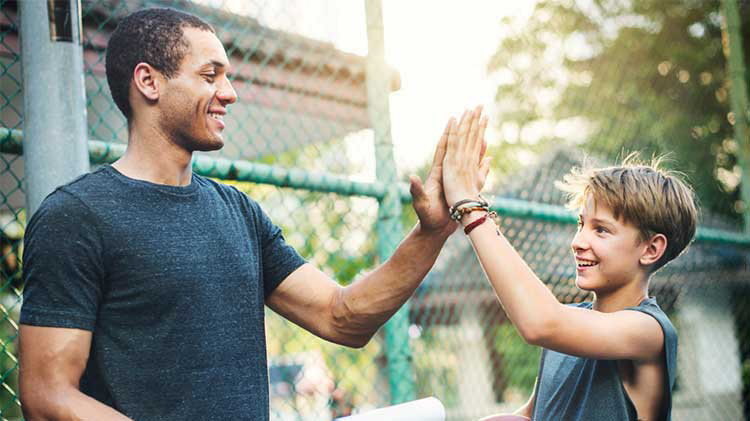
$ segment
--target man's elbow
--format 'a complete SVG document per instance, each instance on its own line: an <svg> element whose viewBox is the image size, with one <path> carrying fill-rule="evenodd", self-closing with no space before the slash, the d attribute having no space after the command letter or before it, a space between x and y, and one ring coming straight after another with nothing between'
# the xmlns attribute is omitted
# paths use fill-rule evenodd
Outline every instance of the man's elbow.
<svg viewBox="0 0 750 421"><path fill-rule="evenodd" d="M20 393L19 400L20 400L23 414L26 419L34 420L57 419L64 419L68 418L64 411L67 393L62 387L53 387L38 383L32 384L21 381Z"/></svg>
<svg viewBox="0 0 750 421"><path fill-rule="evenodd" d="M344 288L340 288L334 298L331 304L331 316L327 327L329 340L340 345L358 349L367 345L377 330L372 328L369 323L363 322L362 317L352 310L346 301Z"/></svg>
<svg viewBox="0 0 750 421"><path fill-rule="evenodd" d="M370 341L374 334L367 335L355 335L349 336L337 342L341 345L356 349L360 349L366 346Z"/></svg>

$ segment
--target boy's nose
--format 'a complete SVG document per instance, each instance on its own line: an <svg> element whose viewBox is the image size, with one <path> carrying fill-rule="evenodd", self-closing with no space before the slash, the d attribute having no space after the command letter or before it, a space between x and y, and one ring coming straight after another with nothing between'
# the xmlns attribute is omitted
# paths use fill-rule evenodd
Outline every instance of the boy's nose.
<svg viewBox="0 0 750 421"><path fill-rule="evenodd" d="M573 251L585 250L588 246L586 241L580 230L579 230L573 238L571 245Z"/></svg>

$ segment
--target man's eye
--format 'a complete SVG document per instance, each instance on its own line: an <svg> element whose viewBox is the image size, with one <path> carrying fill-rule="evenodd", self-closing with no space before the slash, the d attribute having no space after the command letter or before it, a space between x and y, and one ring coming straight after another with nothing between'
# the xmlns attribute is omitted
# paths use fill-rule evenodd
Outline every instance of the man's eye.
<svg viewBox="0 0 750 421"><path fill-rule="evenodd" d="M204 77L207 81L212 82L213 82L216 76L216 74L204 74Z"/></svg>

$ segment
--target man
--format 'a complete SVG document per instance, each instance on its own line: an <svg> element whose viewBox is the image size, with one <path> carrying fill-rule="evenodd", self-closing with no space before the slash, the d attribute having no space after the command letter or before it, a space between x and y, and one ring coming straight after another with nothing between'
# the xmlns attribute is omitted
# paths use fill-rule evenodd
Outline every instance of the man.
<svg viewBox="0 0 750 421"><path fill-rule="evenodd" d="M47 197L27 226L24 262L25 287L20 330L20 390L25 415L32 419L185 419L208 417L215 419L269 419L269 411L263 304L323 339L353 347L363 347L382 324L408 299L434 262L447 236L455 229L444 204L440 175L448 132L441 139L424 186L416 176L411 178L411 194L419 222L386 263L344 289L293 251L257 203L235 189L191 173L191 153L222 148L223 115L237 97L228 78L230 62L211 26L194 16L169 9L147 9L126 17L112 34L107 51L107 76L113 98L128 120L129 136L126 154L111 166L104 166L61 187ZM482 184L487 173L487 160L482 161Z"/></svg>

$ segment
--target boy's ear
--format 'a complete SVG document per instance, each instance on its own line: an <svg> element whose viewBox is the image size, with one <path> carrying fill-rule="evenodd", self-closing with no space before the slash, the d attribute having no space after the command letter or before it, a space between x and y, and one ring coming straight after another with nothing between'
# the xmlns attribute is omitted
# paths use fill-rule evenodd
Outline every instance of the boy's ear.
<svg viewBox="0 0 750 421"><path fill-rule="evenodd" d="M665 235L661 234L656 234L644 242L645 249L640 259L640 263L647 266L656 263L663 255L667 246L667 239Z"/></svg>
<svg viewBox="0 0 750 421"><path fill-rule="evenodd" d="M149 101L156 101L159 97L161 85L161 73L147 63L141 62L136 65L133 72L133 80L132 84L136 91Z"/></svg>

